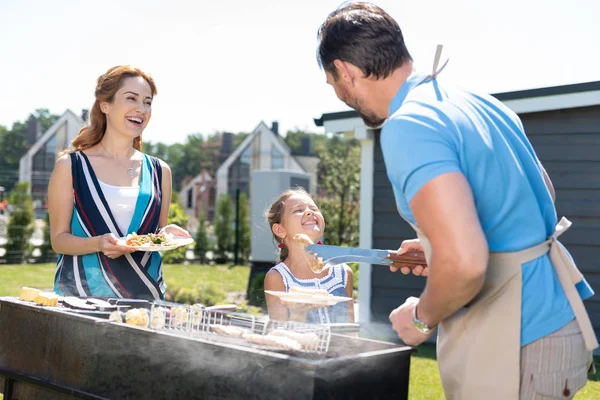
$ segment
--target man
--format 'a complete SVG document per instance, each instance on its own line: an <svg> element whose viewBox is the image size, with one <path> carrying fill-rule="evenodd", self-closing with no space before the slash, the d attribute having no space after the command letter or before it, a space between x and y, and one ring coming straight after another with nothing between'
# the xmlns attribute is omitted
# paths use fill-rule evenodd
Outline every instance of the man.
<svg viewBox="0 0 600 400"><path fill-rule="evenodd" d="M368 3L351 3L331 13L319 30L318 59L338 97L359 113L368 126L377 127L384 124L380 140L389 179L392 184L399 212L416 230L420 240L404 242L399 251L424 250L429 267L414 269L416 274L428 275L426 286L419 299L411 298L389 315L392 326L406 344L417 345L429 338L438 326L438 361L445 394L448 399L570 399L586 383L592 350L598 345L582 300L594 294L556 238L571 225L566 219L557 224L553 187L525 134L518 116L493 97L444 88L437 81L440 47L431 75L416 73L398 24L380 8ZM406 266L394 264L392 270Z"/></svg>

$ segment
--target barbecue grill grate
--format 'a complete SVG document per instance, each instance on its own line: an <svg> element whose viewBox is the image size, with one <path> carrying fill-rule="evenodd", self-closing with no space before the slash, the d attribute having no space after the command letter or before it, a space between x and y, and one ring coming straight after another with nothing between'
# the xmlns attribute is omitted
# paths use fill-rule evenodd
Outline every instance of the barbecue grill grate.
<svg viewBox="0 0 600 400"><path fill-rule="evenodd" d="M164 330L174 333L256 348L278 351L298 351L307 353L326 354L329 348L331 337L330 326L287 321L260 321L255 315L217 310L209 310L197 305L166 305L162 303L154 303L151 308L150 315L150 328L157 330ZM301 343L301 349L293 349L281 344L265 343L261 338L271 338L278 333ZM249 337L253 337L256 341L261 343L252 342ZM226 334L228 329L231 334Z"/></svg>

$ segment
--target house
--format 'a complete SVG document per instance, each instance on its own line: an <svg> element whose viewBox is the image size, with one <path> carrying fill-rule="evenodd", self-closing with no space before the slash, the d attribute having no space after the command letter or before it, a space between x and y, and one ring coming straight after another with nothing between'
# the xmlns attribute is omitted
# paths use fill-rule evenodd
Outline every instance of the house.
<svg viewBox="0 0 600 400"><path fill-rule="evenodd" d="M44 218L46 210L47 187L57 158L57 154L70 146L71 141L77 136L83 124L83 119L70 110L66 110L52 126L45 132L41 132L39 123L33 116L28 122L28 139L30 147L20 160L19 169L19 182L30 182L34 209L36 218Z"/></svg>
<svg viewBox="0 0 600 400"><path fill-rule="evenodd" d="M202 210L205 214L207 221L212 221L214 216L216 191L215 182L213 178L207 170L202 170L196 177L184 180L182 188L179 193L184 206L184 211L191 220L197 218Z"/></svg>
<svg viewBox="0 0 600 400"><path fill-rule="evenodd" d="M527 134L538 156L543 163L555 187L558 216L567 216L573 223L573 227L561 237L561 241L567 246L578 265L595 291L600 292L600 81L496 94L494 96L520 115ZM334 113L327 113L315 120L316 126L323 126L326 132L342 132L347 136L360 140L362 149L361 156L360 247L386 249L397 249L403 240L416 237L414 231L398 214L391 186L388 180L379 143L380 130L368 128L353 110ZM388 268L361 264L359 278L359 316L361 323L378 327L379 334L388 338L397 338L389 326L388 313L410 296L419 296L424 286L424 278L390 273ZM600 296L596 296L585 302L597 335L600 336Z"/></svg>
<svg viewBox="0 0 600 400"><path fill-rule="evenodd" d="M281 170L303 172L308 173L311 177L310 187L305 189L312 193L316 192L319 158L311 153L310 141L305 139L302 144L303 149L302 154L292 154L291 150L279 135L277 122L273 122L270 129L262 120L258 125L220 166L216 173L216 189L217 197L223 194L228 194L234 199L238 189L250 198L251 172L257 170Z"/></svg>

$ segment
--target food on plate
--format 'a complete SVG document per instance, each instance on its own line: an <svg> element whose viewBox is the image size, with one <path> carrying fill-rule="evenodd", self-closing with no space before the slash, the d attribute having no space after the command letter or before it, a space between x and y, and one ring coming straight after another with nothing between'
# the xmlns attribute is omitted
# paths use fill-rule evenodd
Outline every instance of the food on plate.
<svg viewBox="0 0 600 400"><path fill-rule="evenodd" d="M37 296L41 293L41 290L33 288L27 287L22 287L20 297L21 300L28 301L34 301Z"/></svg>
<svg viewBox="0 0 600 400"><path fill-rule="evenodd" d="M298 351L302 349L301 344L297 341L293 339L286 337L269 335L251 334L247 334L242 337L247 340L255 344L273 347L278 348L284 350L293 350Z"/></svg>
<svg viewBox="0 0 600 400"><path fill-rule="evenodd" d="M128 324L143 327L149 327L149 315L147 310L142 308L133 308L135 309L128 310L125 315L125 322Z"/></svg>
<svg viewBox="0 0 600 400"><path fill-rule="evenodd" d="M154 329L161 329L165 327L166 323L166 315L165 311L161 308L153 308L150 314L150 327Z"/></svg>
<svg viewBox="0 0 600 400"><path fill-rule="evenodd" d="M316 273L320 273L323 269L327 263L324 263L322 258L312 254L305 250L304 254L310 267L312 271ZM293 240L297 243L305 247L309 245L314 244L312 240L309 236L305 234L300 233L293 236Z"/></svg>
<svg viewBox="0 0 600 400"><path fill-rule="evenodd" d="M171 240L172 236L165 233L153 234L153 233L142 235L138 235L137 233L133 233L128 235L125 242L127 246L132 246L136 247L143 246L147 246L151 247L156 246L163 246L176 245Z"/></svg>
<svg viewBox="0 0 600 400"><path fill-rule="evenodd" d="M58 300L59 296L56 294L52 292L40 292L36 298L34 300L35 303L39 305L48 306L57 306L58 304Z"/></svg>
<svg viewBox="0 0 600 400"><path fill-rule="evenodd" d="M305 349L314 349L318 346L319 342L319 337L314 333L303 333L291 331L279 328L272 331L269 335L274 336L282 337L286 337L292 339L296 341Z"/></svg>
<svg viewBox="0 0 600 400"><path fill-rule="evenodd" d="M186 323L188 319L188 312L182 307L177 306L170 309L170 325L173 326L178 326L182 325Z"/></svg>
<svg viewBox="0 0 600 400"><path fill-rule="evenodd" d="M328 291L324 289L314 288L307 288L299 286L293 286L289 288L289 293L294 293L312 296L326 297L330 297L331 295Z"/></svg>
<svg viewBox="0 0 600 400"><path fill-rule="evenodd" d="M245 335L249 334L249 331L245 329L239 327L227 325L210 325L210 330L221 335L241 338Z"/></svg>

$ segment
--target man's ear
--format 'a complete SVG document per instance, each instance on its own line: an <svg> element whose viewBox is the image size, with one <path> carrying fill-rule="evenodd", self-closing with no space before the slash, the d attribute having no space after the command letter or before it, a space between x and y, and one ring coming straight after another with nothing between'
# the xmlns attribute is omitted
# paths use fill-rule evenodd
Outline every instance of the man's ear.
<svg viewBox="0 0 600 400"><path fill-rule="evenodd" d="M349 84L353 84L356 79L362 77L363 75L362 71L357 67L351 63L337 59L334 62L334 67L336 68L338 75L338 79L342 79Z"/></svg>
<svg viewBox="0 0 600 400"><path fill-rule="evenodd" d="M281 240L285 239L286 233L282 225L277 223L272 226L272 232Z"/></svg>

